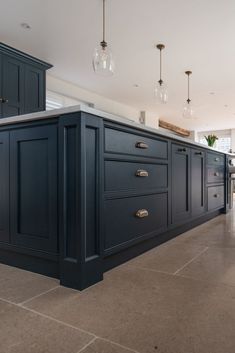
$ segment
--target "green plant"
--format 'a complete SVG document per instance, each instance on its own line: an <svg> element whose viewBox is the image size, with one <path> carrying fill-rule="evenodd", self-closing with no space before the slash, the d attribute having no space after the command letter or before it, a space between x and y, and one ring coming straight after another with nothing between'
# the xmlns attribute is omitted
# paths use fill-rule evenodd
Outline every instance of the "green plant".
<svg viewBox="0 0 235 353"><path fill-rule="evenodd" d="M207 142L208 146L213 147L216 141L217 139L218 141L218 137L216 135L210 134L212 135L204 136Z"/></svg>

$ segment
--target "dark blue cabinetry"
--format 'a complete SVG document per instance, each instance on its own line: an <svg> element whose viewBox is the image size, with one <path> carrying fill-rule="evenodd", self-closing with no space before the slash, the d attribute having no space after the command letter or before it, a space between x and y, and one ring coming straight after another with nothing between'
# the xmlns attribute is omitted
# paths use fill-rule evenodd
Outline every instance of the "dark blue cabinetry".
<svg viewBox="0 0 235 353"><path fill-rule="evenodd" d="M45 69L38 68L29 64L24 66L24 114L32 113L35 112L45 110L45 103L46 97L45 86L46 82L45 75Z"/></svg>
<svg viewBox="0 0 235 353"><path fill-rule="evenodd" d="M10 188L9 162L9 132L0 132L0 189L0 241L10 242L10 235L9 231L10 223L9 215L10 199L9 201L10 196L9 192Z"/></svg>
<svg viewBox="0 0 235 353"><path fill-rule="evenodd" d="M224 207L226 208L226 156L216 153L208 152L207 155L207 174L206 178L207 192L208 203L207 207L208 211L212 211L219 208Z"/></svg>
<svg viewBox="0 0 235 353"><path fill-rule="evenodd" d="M43 120L0 127L0 238L0 261L12 265L60 278L61 284L78 289L82 289L101 280L105 271L217 215L225 210L226 176L225 165L226 155L203 148L197 148L186 142L181 142L139 129L108 121L93 115L82 112L74 113Z"/></svg>
<svg viewBox="0 0 235 353"><path fill-rule="evenodd" d="M165 231L167 228L167 193L159 193L148 195L131 197L118 199L114 199L105 201L105 249L106 253L112 253L116 251L139 242L141 238L146 239Z"/></svg>
<svg viewBox="0 0 235 353"><path fill-rule="evenodd" d="M24 112L24 108L23 104L24 100L24 64L20 61L10 56L2 54L2 79L0 83L2 87L1 91L2 93L1 97L3 101L0 104L2 108L2 117L6 117L23 114ZM1 46L0 49L1 52Z"/></svg>
<svg viewBox="0 0 235 353"><path fill-rule="evenodd" d="M57 125L47 125L45 126L20 129L10 132L10 188L11 232L11 242L16 245L54 253L58 253L57 242Z"/></svg>
<svg viewBox="0 0 235 353"><path fill-rule="evenodd" d="M190 148L184 145L176 144L172 144L172 197L172 223L175 224L179 223L190 217L190 164Z"/></svg>
<svg viewBox="0 0 235 353"><path fill-rule="evenodd" d="M192 216L197 216L201 215L205 213L206 200L205 193L206 195L205 180L205 167L206 159L205 161L206 152L200 149L191 149L191 198Z"/></svg>
<svg viewBox="0 0 235 353"><path fill-rule="evenodd" d="M59 166L60 164L59 172L60 182L59 186L60 194L59 208L60 242L60 278L63 285L70 286L79 289L84 288L103 279L102 252L103 227L102 220L103 194L102 190L103 174L103 125L102 120L83 113L78 113L63 117L59 121L59 143L60 149Z"/></svg>
<svg viewBox="0 0 235 353"><path fill-rule="evenodd" d="M46 78L45 71L52 66L48 64L10 47L0 42L0 118L8 117L45 110L45 100Z"/></svg>

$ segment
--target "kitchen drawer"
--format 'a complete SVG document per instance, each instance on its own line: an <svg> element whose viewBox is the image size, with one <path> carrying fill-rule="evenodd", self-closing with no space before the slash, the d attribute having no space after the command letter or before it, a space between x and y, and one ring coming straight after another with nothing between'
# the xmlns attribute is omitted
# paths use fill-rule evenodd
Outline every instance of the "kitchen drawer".
<svg viewBox="0 0 235 353"><path fill-rule="evenodd" d="M210 165L217 165L224 166L225 161L224 160L224 155L221 155L216 153L210 152L208 152L207 155L207 164Z"/></svg>
<svg viewBox="0 0 235 353"><path fill-rule="evenodd" d="M146 137L113 129L109 128L105 128L105 152L124 154L140 156L154 158L167 159L168 155L167 151L168 147L167 141L151 138Z"/></svg>
<svg viewBox="0 0 235 353"><path fill-rule="evenodd" d="M140 191L143 190L161 188L167 188L168 184L168 165L160 164L149 164L129 162L111 161L105 161L105 191L112 191L131 190L135 189Z"/></svg>
<svg viewBox="0 0 235 353"><path fill-rule="evenodd" d="M224 182L224 168L223 166L221 167L208 167L207 170L207 179L208 183Z"/></svg>
<svg viewBox="0 0 235 353"><path fill-rule="evenodd" d="M221 208L224 207L224 185L220 185L222 186L218 186L208 187L208 209L209 211L217 208Z"/></svg>
<svg viewBox="0 0 235 353"><path fill-rule="evenodd" d="M146 196L126 198L105 201L105 250L118 246L124 245L133 242L146 235L155 235L166 229L167 225L167 193L162 193L160 194L155 194Z"/></svg>

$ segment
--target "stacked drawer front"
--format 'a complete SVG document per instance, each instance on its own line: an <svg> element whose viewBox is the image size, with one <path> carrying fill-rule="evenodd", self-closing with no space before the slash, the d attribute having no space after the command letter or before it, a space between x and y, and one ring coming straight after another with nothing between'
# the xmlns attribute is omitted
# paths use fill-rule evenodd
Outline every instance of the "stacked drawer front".
<svg viewBox="0 0 235 353"><path fill-rule="evenodd" d="M167 216L167 193L157 194L125 198L113 200L107 200L105 204L106 225L105 230L106 235L105 244L106 249L108 249L119 245L123 245L128 242L138 239L146 234L157 233L158 229L162 229L166 226Z"/></svg>
<svg viewBox="0 0 235 353"><path fill-rule="evenodd" d="M105 127L105 136L104 186L105 196L105 205L104 209L105 225L105 242L104 246L107 253L111 253L137 242L144 238L156 235L167 228L167 210L168 164L167 160L168 156L168 145L167 141L124 131L116 130L113 128Z"/></svg>
<svg viewBox="0 0 235 353"><path fill-rule="evenodd" d="M212 209L220 208L224 206L224 185L219 185L221 186L214 186L208 187L208 210L214 210Z"/></svg>
<svg viewBox="0 0 235 353"><path fill-rule="evenodd" d="M165 188L167 187L167 182L168 166L163 164L162 165L156 164L149 164L124 161L105 161L105 191L118 191L134 189L139 191L148 189Z"/></svg>
<svg viewBox="0 0 235 353"><path fill-rule="evenodd" d="M140 135L136 135L131 133L120 131L114 129L106 128L105 131L105 152L110 152L131 155L141 156L145 157L166 159L168 154L167 147L167 142L153 138L144 137Z"/></svg>
<svg viewBox="0 0 235 353"><path fill-rule="evenodd" d="M224 207L225 202L224 197L224 182L225 174L224 176L225 160L224 155L222 155L212 152L208 152L207 155L207 183L208 211Z"/></svg>

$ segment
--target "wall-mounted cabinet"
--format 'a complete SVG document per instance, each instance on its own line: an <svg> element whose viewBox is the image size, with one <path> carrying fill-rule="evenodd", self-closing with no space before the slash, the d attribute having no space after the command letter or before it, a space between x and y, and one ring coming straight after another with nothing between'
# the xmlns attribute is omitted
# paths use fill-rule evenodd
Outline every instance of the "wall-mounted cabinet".
<svg viewBox="0 0 235 353"><path fill-rule="evenodd" d="M10 47L0 42L0 118L2 118L24 114L45 110L45 100L46 78L46 70L52 67L51 65L24 53Z"/></svg>

